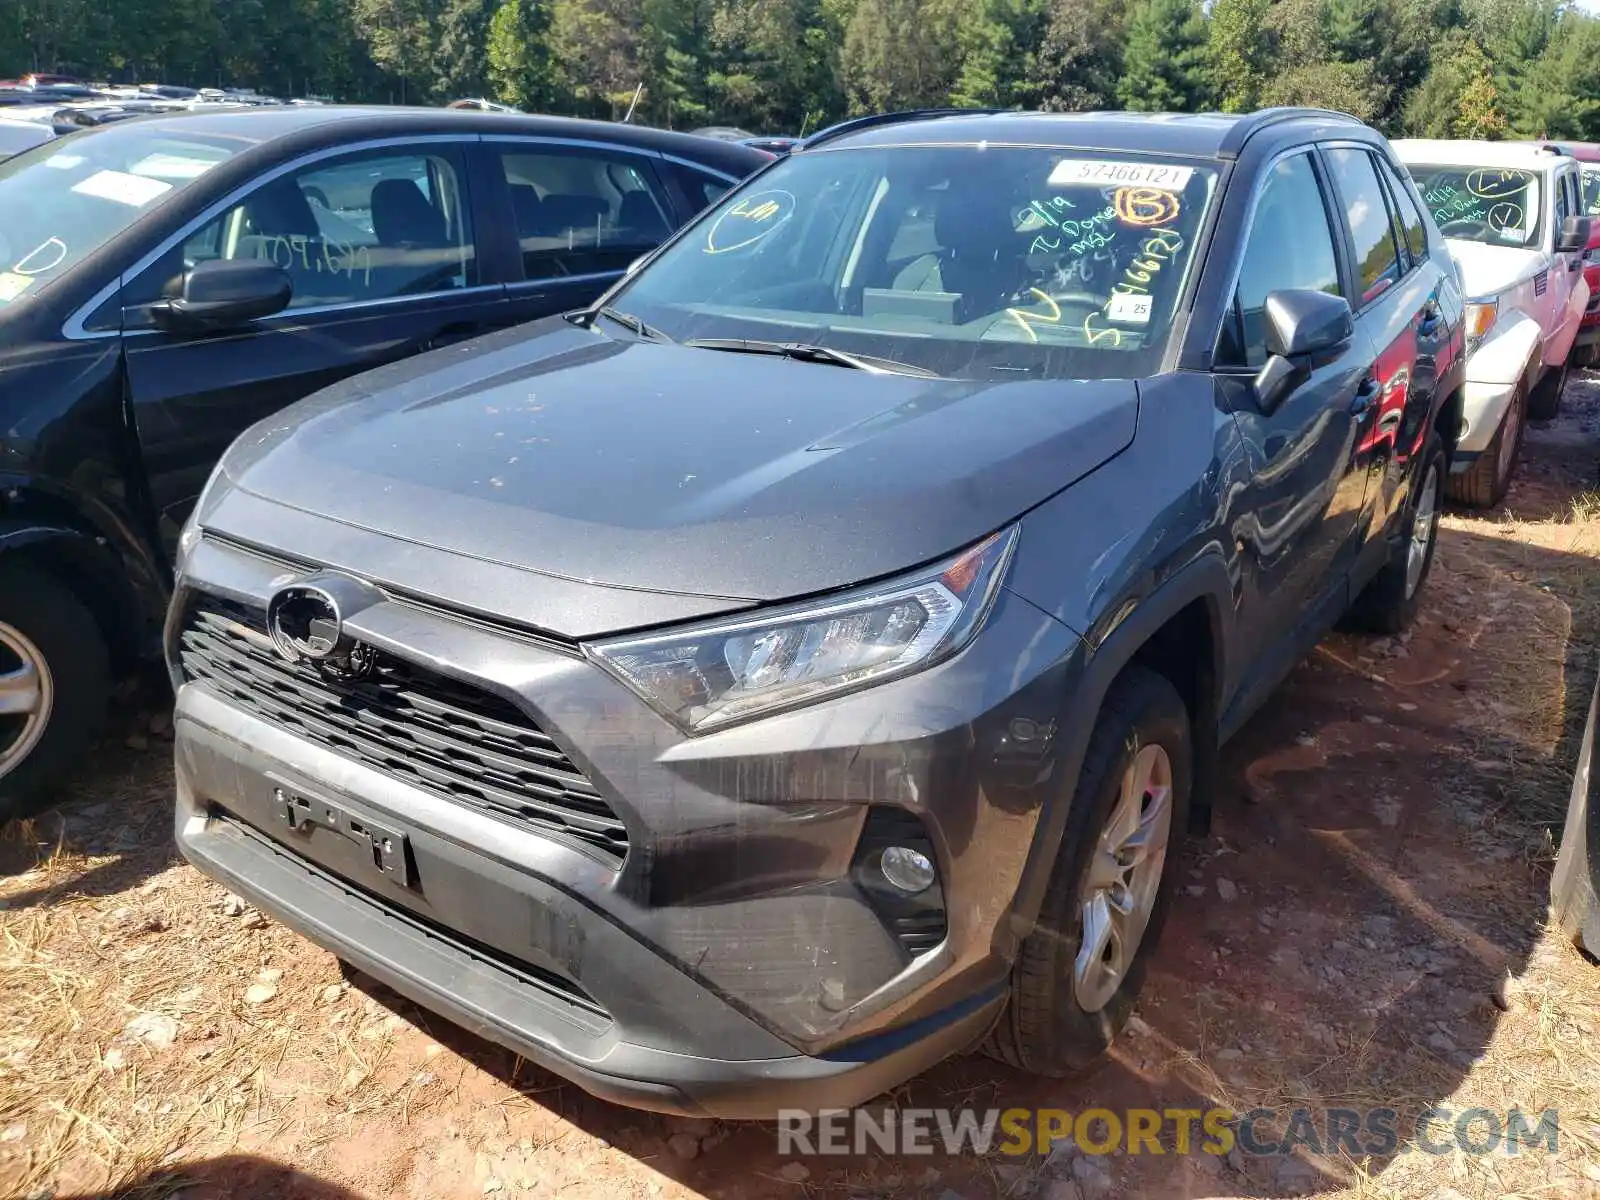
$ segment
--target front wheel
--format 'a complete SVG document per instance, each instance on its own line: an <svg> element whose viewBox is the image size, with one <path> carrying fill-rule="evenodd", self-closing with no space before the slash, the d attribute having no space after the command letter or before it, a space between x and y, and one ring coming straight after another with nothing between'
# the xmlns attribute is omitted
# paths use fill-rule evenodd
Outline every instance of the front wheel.
<svg viewBox="0 0 1600 1200"><path fill-rule="evenodd" d="M1131 1012L1171 900L1173 865L1188 820L1193 758L1191 729L1184 701L1166 677L1132 665L1112 685L1093 730L1056 863L1035 928L1022 945L1012 974L1010 999L984 1049L1012 1066L1042 1075L1062 1075L1090 1064L1105 1052Z"/></svg>
<svg viewBox="0 0 1600 1200"><path fill-rule="evenodd" d="M0 822L32 813L48 797L52 788L77 764L98 735L105 716L110 684L108 654L98 623L79 600L54 577L21 563L0 566Z"/></svg>
<svg viewBox="0 0 1600 1200"><path fill-rule="evenodd" d="M1450 498L1473 507L1488 508L1497 505L1504 497L1514 473L1524 434L1527 392L1524 385L1518 385L1492 441L1465 472L1447 476L1447 489Z"/></svg>

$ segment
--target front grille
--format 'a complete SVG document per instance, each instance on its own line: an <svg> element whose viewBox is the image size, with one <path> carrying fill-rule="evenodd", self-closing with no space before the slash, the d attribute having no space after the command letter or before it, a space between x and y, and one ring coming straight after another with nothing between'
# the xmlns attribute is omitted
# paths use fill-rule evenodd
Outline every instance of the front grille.
<svg viewBox="0 0 1600 1200"><path fill-rule="evenodd" d="M334 680L309 663L287 663L273 649L260 611L208 597L191 607L181 635L180 654L184 679L205 685L226 700L271 723L407 783L521 825L532 826L581 847L616 867L628 849L627 829L592 784L545 732L510 701L386 654L379 654L372 674L358 681Z"/></svg>

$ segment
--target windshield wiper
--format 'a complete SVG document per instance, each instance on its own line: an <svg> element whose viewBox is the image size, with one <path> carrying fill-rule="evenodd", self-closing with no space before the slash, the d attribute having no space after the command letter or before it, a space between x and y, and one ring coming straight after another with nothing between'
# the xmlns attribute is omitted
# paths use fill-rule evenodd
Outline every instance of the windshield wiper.
<svg viewBox="0 0 1600 1200"><path fill-rule="evenodd" d="M596 317L605 317L623 326L640 337L653 341L670 343L673 339L631 314L608 305L592 311L591 322Z"/></svg>
<svg viewBox="0 0 1600 1200"><path fill-rule="evenodd" d="M914 365L876 356L854 354L825 346L797 342L786 343L749 339L725 338L698 338L685 341L684 345L696 348L729 352L770 355L878 373L902 374L925 378L939 378L935 373Z"/></svg>

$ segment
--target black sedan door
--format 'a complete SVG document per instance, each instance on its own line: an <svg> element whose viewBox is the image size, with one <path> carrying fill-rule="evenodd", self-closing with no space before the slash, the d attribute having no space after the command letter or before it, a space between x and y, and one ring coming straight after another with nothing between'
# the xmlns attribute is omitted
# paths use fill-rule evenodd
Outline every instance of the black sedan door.
<svg viewBox="0 0 1600 1200"><path fill-rule="evenodd" d="M213 464L237 434L257 420L344 377L486 331L509 320L501 277L479 252L465 163L457 144L417 139L406 145L318 154L257 184L219 215L202 223L128 284L122 298L128 388L161 537L168 553ZM149 306L180 293L185 273L201 262L242 259L270 261L287 272L294 290L283 312L221 330L180 333L159 329Z"/></svg>

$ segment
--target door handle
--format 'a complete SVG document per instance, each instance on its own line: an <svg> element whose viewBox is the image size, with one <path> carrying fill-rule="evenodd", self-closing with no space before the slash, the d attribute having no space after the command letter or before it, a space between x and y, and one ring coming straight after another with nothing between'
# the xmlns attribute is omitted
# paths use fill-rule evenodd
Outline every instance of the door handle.
<svg viewBox="0 0 1600 1200"><path fill-rule="evenodd" d="M1380 390L1380 385L1375 373L1369 373L1357 388L1349 408L1350 414L1357 418L1365 417L1373 407Z"/></svg>

